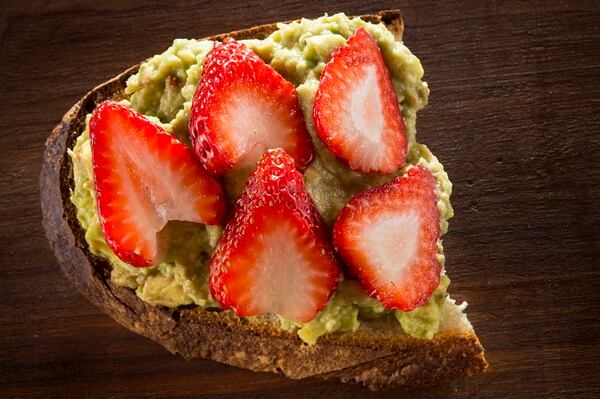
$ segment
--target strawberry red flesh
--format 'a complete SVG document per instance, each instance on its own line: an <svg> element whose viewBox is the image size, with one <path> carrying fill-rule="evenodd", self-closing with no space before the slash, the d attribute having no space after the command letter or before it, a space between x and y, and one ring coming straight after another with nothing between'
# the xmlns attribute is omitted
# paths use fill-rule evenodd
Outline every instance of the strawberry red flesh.
<svg viewBox="0 0 600 399"><path fill-rule="evenodd" d="M238 199L231 217L211 258L209 285L211 294L224 309L232 309L240 316L249 316L267 313L278 314L295 321L308 322L324 307L337 286L340 270L328 237L325 226L303 183L302 176L295 168L293 159L281 149L267 151L258 163L256 171L251 175L242 194Z"/></svg>
<svg viewBox="0 0 600 399"><path fill-rule="evenodd" d="M90 134L96 199L102 228L108 245L121 260L139 268L158 264L162 259L157 234L169 220L176 220L218 225L225 212L224 197L219 183L209 174L186 146L138 113L118 103L107 101L96 108L90 122Z"/></svg>
<svg viewBox="0 0 600 399"><path fill-rule="evenodd" d="M364 289L373 297L381 301L387 308L409 311L425 303L439 284L441 270L441 266L437 258L437 242L440 237L440 215L437 207L436 180L430 172L420 165L409 170L405 176L357 195L351 199L341 212L334 226L334 244L338 252L353 273L357 276Z"/></svg>
<svg viewBox="0 0 600 399"><path fill-rule="evenodd" d="M273 148L282 148L294 158L298 168L302 170L311 161L313 152L311 140L306 128L294 86L268 65L246 46L231 38L222 43L216 43L207 56L199 84L193 99L189 122L190 137L197 155L212 174L223 175L232 168L248 166L253 167L266 150Z"/></svg>
<svg viewBox="0 0 600 399"><path fill-rule="evenodd" d="M407 151L407 139L403 120L389 72L385 65L380 49L375 41L365 29L360 27L348 40L345 46L337 50L323 70L315 98L313 113L317 134L328 149L338 157L346 161L351 169L363 172L373 172L388 173L395 171L404 165Z"/></svg>

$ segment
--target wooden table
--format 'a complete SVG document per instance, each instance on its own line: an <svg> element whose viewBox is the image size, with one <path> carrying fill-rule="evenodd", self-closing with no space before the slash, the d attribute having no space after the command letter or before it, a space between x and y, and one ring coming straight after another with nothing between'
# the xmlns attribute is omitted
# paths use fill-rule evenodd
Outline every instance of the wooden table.
<svg viewBox="0 0 600 399"><path fill-rule="evenodd" d="M435 2L424 1L366 2L355 0L349 2L263 1L249 8L242 1L168 5L112 1L58 5L43 1L3 2L0 11L0 262L0 397L217 397L394 397L501 398L600 397L600 213L597 206L600 196L600 3L591 1ZM38 182L44 139L61 117L87 90L146 57L164 50L175 37L200 37L263 23L344 10L353 15L399 6L404 11L406 27L405 42L421 58L431 90L430 105L418 117L419 138L441 158L455 185L453 198L456 214L445 242L453 295L460 300L469 299L469 316L486 348L491 367L485 375L441 388L406 395L398 390L375 395L359 387L314 380L292 381L276 375L254 373L203 360L187 362L151 342L124 329L87 302L64 279L44 237L40 221Z"/></svg>

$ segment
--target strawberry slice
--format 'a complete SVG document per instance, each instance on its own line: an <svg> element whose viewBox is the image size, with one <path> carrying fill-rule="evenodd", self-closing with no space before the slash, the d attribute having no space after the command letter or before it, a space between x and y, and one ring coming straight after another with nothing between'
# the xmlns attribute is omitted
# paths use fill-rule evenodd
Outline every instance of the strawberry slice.
<svg viewBox="0 0 600 399"><path fill-rule="evenodd" d="M388 308L409 311L426 302L439 284L441 270L441 266L436 257L436 245L440 235L440 215L437 207L436 180L430 171L420 165L409 170L407 174L381 186L375 187L352 198L342 210L334 226L334 244L337 250L350 269L359 279L362 286L370 295L379 300Z"/></svg>
<svg viewBox="0 0 600 399"><path fill-rule="evenodd" d="M225 212L224 197L220 185L199 163L190 149L137 112L115 102L107 101L96 108L90 122L90 135L96 198L102 228L108 245L121 260L137 267L145 267L160 263L162 254L157 241L157 234L169 220L176 220L218 225Z"/></svg>
<svg viewBox="0 0 600 399"><path fill-rule="evenodd" d="M209 286L211 294L224 309L233 309L238 316L248 316L269 313L281 315L291 320L309 322L325 306L337 286L340 270L327 236L324 224L304 185L301 173L295 169L293 159L281 149L274 149L267 152L259 161L256 171L252 173L241 196L237 200L233 214L213 254L210 264Z"/></svg>
<svg viewBox="0 0 600 399"><path fill-rule="evenodd" d="M391 173L404 165L407 151L407 139L403 120L389 72L385 65L380 49L375 41L364 28L360 27L348 40L346 45L335 52L321 75L318 89L315 97L313 113L317 134L328 149L338 157L346 161L351 169L363 172Z"/></svg>
<svg viewBox="0 0 600 399"><path fill-rule="evenodd" d="M197 155L203 162L211 173L220 175L237 166L248 166L253 167L266 150L273 148L282 148L295 159L297 167L302 170L311 161L313 152L312 143L306 128L294 86L268 65L246 46L232 39L227 39L222 43L216 43L207 56L199 84L194 96L191 109L189 127L190 137Z"/></svg>

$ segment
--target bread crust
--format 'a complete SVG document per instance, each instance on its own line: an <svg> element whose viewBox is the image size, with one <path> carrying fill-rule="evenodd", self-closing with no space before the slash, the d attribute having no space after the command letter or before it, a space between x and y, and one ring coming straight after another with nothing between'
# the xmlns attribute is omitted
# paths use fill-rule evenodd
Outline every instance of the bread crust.
<svg viewBox="0 0 600 399"><path fill-rule="evenodd" d="M295 333L278 329L275 324L257 320L240 319L228 312L210 311L195 307L172 309L153 306L140 300L132 290L115 285L110 279L110 263L91 253L76 215L76 209L69 199L73 185L73 169L67 150L73 147L76 137L84 128L86 115L105 99L122 99L127 78L138 71L138 64L89 92L69 110L47 139L40 182L43 223L46 235L64 273L85 297L122 325L161 344L172 353L178 353L187 359L201 357L256 371L280 372L290 378L318 377L362 384L374 390L397 385L423 386L437 383L452 378L469 376L482 371L487 367L481 344L473 331L446 331L429 340L414 339L406 335L374 330L339 334L327 334L319 338L317 344L310 346L303 343ZM383 23L400 39L403 27L401 15L397 9L360 17L370 22ZM276 23L214 36L207 39L220 40L226 37L243 38L263 38L276 29Z"/></svg>

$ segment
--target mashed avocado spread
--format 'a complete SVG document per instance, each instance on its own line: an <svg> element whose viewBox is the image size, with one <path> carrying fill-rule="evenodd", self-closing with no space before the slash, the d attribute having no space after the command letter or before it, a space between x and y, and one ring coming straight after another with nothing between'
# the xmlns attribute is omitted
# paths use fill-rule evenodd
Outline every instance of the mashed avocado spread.
<svg viewBox="0 0 600 399"><path fill-rule="evenodd" d="M453 211L449 200L452 185L441 164L425 145L416 142L416 113L426 105L429 92L420 62L383 24L372 24L357 18L350 19L343 14L277 25L279 29L263 40L246 40L242 41L287 79L295 84L308 129L313 139L316 157L304 173L305 184L325 221L331 225L350 197L369 188L389 181L414 165L421 164L433 172L438 182L442 234L446 233ZM321 72L331 56L359 26L364 26L378 43L391 76L402 111L409 143L408 166L392 174L365 174L352 171L327 150L316 136L312 118L312 107ZM161 233L161 244L167 253L165 262L150 268L135 268L119 260L106 244L98 217L95 199L89 133L86 127L69 153L73 161L74 185L71 200L76 207L78 219L85 232L85 238L92 252L109 260L113 266L111 278L114 283L134 290L139 298L153 305L171 307L193 304L204 307L217 307L208 292L208 259L222 231L221 227L171 221ZM127 98L123 103L138 111L188 145L188 117L192 99L201 74L205 57L212 47L212 41L176 39L166 51L149 59L140 66L138 73L129 78L125 92ZM326 307L310 323L300 324L280 318L282 328L296 330L301 339L310 344L315 343L318 337L326 333L357 330L361 320L385 317L398 322L404 332L414 337L431 339L438 329L449 280L444 274L437 289L427 303L407 313L385 309L382 303L368 296L355 281L344 279ZM228 174L223 182L231 199L240 194L245 183L245 174ZM444 265L443 246L438 241L438 260Z"/></svg>

